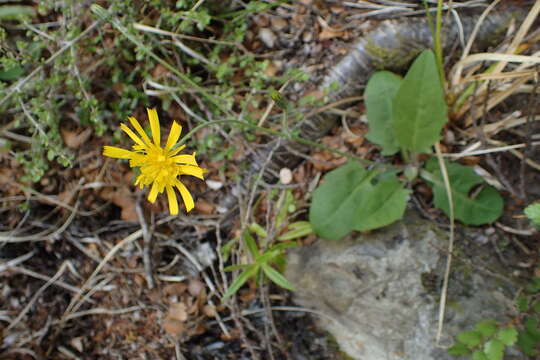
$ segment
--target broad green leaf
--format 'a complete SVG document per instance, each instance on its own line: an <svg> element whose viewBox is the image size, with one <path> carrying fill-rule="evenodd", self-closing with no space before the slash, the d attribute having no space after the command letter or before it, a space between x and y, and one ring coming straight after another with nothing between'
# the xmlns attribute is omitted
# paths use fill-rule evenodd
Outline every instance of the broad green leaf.
<svg viewBox="0 0 540 360"><path fill-rule="evenodd" d="M368 172L359 164L355 162L351 162L325 175L324 181L314 192L309 215L309 220L315 232L322 237L330 239L339 239L353 230L369 230L387 225L401 218L405 209L408 193L394 176L390 174L386 174L385 178L373 184L371 179L377 174L373 171Z"/></svg>
<svg viewBox="0 0 540 360"><path fill-rule="evenodd" d="M509 346L514 344L517 340L518 333L516 329L512 327L507 327L509 328L504 328L499 330L496 336L496 337L499 341L505 345Z"/></svg>
<svg viewBox="0 0 540 360"><path fill-rule="evenodd" d="M461 343L456 343L456 344L448 348L448 350L447 350L450 355L456 356L467 355L471 354L471 351L465 344Z"/></svg>
<svg viewBox="0 0 540 360"><path fill-rule="evenodd" d="M472 356L472 360L489 360L485 353L484 352L480 350L476 350L473 354Z"/></svg>
<svg viewBox="0 0 540 360"><path fill-rule="evenodd" d="M252 267L246 270L237 277L229 287L223 297L222 300L223 301L229 297L235 294L249 278L254 277L257 273L259 269L259 267L255 265L252 266Z"/></svg>
<svg viewBox="0 0 540 360"><path fill-rule="evenodd" d="M470 330L461 333L457 335L457 340L461 343L465 344L469 347L474 347L479 345L482 341L482 337L480 332L474 330Z"/></svg>
<svg viewBox="0 0 540 360"><path fill-rule="evenodd" d="M380 181L369 191L365 204L360 210L359 217L354 229L360 231L364 231L379 228L390 224L403 217L410 191L403 188L403 185L395 178L386 180Z"/></svg>
<svg viewBox="0 0 540 360"><path fill-rule="evenodd" d="M496 189L484 183L483 179L475 173L472 168L455 163L446 163L454 204L454 208L455 218L468 225L480 225L493 222L501 216L503 209L503 199ZM450 217L449 203L447 193L437 159L433 158L426 164L426 169L434 175L434 181L432 185L434 196L434 203L437 208L441 209ZM483 187L478 194L470 195L470 193L476 185L483 184Z"/></svg>
<svg viewBox="0 0 540 360"><path fill-rule="evenodd" d="M309 234L313 233L313 229L311 225L308 221L300 221L289 224L288 227L290 230L281 235L277 239L280 241L284 241L291 240L309 235Z"/></svg>
<svg viewBox="0 0 540 360"><path fill-rule="evenodd" d="M324 181L313 193L312 201L309 214L309 220L315 232L322 237L334 240L341 238L352 231L358 219L358 214L363 204L363 199L367 195L370 188L369 180L376 174L367 172L359 163L352 161L330 172L324 177Z"/></svg>
<svg viewBox="0 0 540 360"><path fill-rule="evenodd" d="M528 219L536 225L536 226L540 226L540 203L536 203L528 206L524 209L524 212Z"/></svg>
<svg viewBox="0 0 540 360"><path fill-rule="evenodd" d="M392 155L399 151L399 148L393 132L391 119L392 115L392 102L402 82L402 78L388 71L381 71L373 74L367 84L364 96L368 122L369 126L369 131L366 136L368 140L381 146L383 155Z"/></svg>
<svg viewBox="0 0 540 360"><path fill-rule="evenodd" d="M493 339L489 341L484 345L484 352L488 360L501 360L503 359L504 351L504 344L500 341L496 339Z"/></svg>
<svg viewBox="0 0 540 360"><path fill-rule="evenodd" d="M262 264L262 269L266 276L272 281L281 287L292 291L295 291L294 285L293 285L281 274L276 270L270 266L265 264L263 266Z"/></svg>
<svg viewBox="0 0 540 360"><path fill-rule="evenodd" d="M438 72L435 57L431 50L426 50L419 55L410 68L394 98L392 105L392 128L398 144L401 148L415 152L430 152L430 148L440 137L440 133L447 120L447 107L442 86Z"/></svg>
<svg viewBox="0 0 540 360"><path fill-rule="evenodd" d="M22 17L28 16L32 16L36 13L32 6L10 5L4 5L0 7L0 19L6 20L11 19L16 19Z"/></svg>
<svg viewBox="0 0 540 360"><path fill-rule="evenodd" d="M475 325L475 330L477 330L484 338L488 338L492 336L496 331L498 327L496 322L493 320L483 320Z"/></svg>

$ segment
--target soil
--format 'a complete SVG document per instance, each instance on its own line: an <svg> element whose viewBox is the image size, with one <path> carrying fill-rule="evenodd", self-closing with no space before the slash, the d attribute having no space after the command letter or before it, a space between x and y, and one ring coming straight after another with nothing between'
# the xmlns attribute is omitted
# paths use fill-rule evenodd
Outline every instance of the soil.
<svg viewBox="0 0 540 360"><path fill-rule="evenodd" d="M302 360L345 359L329 335L318 330L311 315L305 312L283 310L295 306L290 293L275 286L261 286L251 283L240 290L232 302L221 304L219 293L232 280L231 273L224 273L217 248L239 234L240 218L237 207L226 213L219 212L220 199L229 194L234 185L223 172L223 162L202 158L202 167L209 169L208 178L216 184L215 189L198 180L185 180L197 201L195 210L187 216L168 216L166 200L162 198L154 205L147 203L144 192L131 185L134 175L127 163L105 158L101 155L102 146L110 143L110 138L93 135L83 129L65 127L63 136L66 143L77 155L76 166L67 169L55 164L32 189L17 182L22 174L21 167L4 154L0 164L1 224L0 247L0 359L293 359ZM252 17L245 46L254 53L270 60L270 70L280 73L287 68L302 68L312 75L309 83L294 83L284 91L284 96L294 103L303 95L316 92L323 76L361 35L377 26L379 19L362 19L358 16L366 11L331 1L303 0ZM499 152L483 157L468 157L468 162L481 165L501 184L506 206L504 216L484 231L498 231L501 241L485 247L504 260L506 247L522 255L510 265L527 279L536 267L539 236L522 215L523 207L540 197L540 170L526 165L511 152ZM320 141L327 146L373 160L382 159L377 147L365 140L367 126L361 115L366 111L360 101L340 110L345 121ZM313 180L344 163L344 158L325 151L315 150L293 170L292 193L296 201L296 210L290 221L304 220ZM520 95L493 109L484 121L492 124L516 109L538 116L540 109L538 98ZM422 183L417 183L413 202L425 215L445 227L449 221L440 211L433 208L431 191ZM500 134L496 140L511 144L532 142L531 134L540 134L540 122L534 121ZM457 121L445 129L444 151L457 152L468 139L462 134L465 130ZM275 188L266 183L253 209L253 217L261 222L273 215L268 193ZM540 148L529 146L525 151L529 160L540 161ZM231 173L242 167L242 154L228 165ZM168 121L178 109L173 106L161 117ZM232 139L239 148L246 146L243 139ZM146 256L150 259L152 278L148 277ZM314 240L312 234L300 241L305 244ZM28 200L32 202L30 211L21 206ZM389 160L399 164L398 157ZM196 265L186 254L196 259Z"/></svg>

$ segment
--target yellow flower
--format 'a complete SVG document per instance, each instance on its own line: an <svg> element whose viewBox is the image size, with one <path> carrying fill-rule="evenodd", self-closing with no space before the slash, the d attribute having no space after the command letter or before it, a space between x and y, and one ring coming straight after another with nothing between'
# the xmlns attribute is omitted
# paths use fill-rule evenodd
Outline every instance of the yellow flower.
<svg viewBox="0 0 540 360"><path fill-rule="evenodd" d="M147 109L151 129L152 141L137 120L133 117L128 118L131 124L137 133L133 132L128 126L122 123L121 128L135 143L132 147L133 151L111 146L104 146L103 155L114 158L129 159L130 167L140 167L140 174L134 183L142 188L151 185L148 201L154 203L158 195L166 191L168 200L170 214L178 214L178 202L174 187L178 189L188 213L194 206L194 201L186 186L178 179L182 175L191 175L203 180L203 174L207 171L198 166L194 153L190 155L186 154L177 155L186 145L180 146L173 150L174 145L178 142L182 128L175 120L173 123L165 147L161 149L160 142L160 125L156 109Z"/></svg>

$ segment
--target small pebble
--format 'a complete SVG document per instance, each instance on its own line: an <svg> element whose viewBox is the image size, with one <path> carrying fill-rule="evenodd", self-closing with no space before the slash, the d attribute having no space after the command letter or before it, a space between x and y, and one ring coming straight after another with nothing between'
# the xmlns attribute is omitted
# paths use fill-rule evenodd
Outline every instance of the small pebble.
<svg viewBox="0 0 540 360"><path fill-rule="evenodd" d="M261 28L259 31L259 37L262 42L269 48L273 48L276 42L277 38L277 37L271 29L267 28Z"/></svg>
<svg viewBox="0 0 540 360"><path fill-rule="evenodd" d="M292 180L293 176L292 177L292 172L290 169L286 168L282 168L280 171L279 175L281 183L285 185L290 184Z"/></svg>

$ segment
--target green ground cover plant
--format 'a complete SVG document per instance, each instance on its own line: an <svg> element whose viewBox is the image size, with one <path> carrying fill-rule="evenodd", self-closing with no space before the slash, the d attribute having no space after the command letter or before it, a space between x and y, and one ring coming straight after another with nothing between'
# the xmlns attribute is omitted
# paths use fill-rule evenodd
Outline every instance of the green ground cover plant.
<svg viewBox="0 0 540 360"><path fill-rule="evenodd" d="M450 216L450 203L443 173L448 176L455 212L455 218L468 225L481 225L495 221L502 214L503 200L499 193L479 176L475 174L473 169L459 164L446 162L445 169L441 170L439 161L433 157L422 165L418 160L418 154L431 152L431 148L439 140L441 131L447 120L447 107L434 53L427 49L418 56L403 79L397 75L386 71L377 72L370 78L365 91L365 100L369 128L368 139L381 146L383 155L391 155L400 152L407 166L399 168L381 164L373 164L369 169L353 161L326 174L324 181L314 192L309 214L309 219L315 232L322 237L335 240L341 238L353 230L361 231L374 229L390 224L403 216L410 191L407 187L416 179L418 173L433 189L435 206ZM402 178L397 177L399 173L403 174Z"/></svg>

